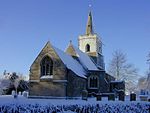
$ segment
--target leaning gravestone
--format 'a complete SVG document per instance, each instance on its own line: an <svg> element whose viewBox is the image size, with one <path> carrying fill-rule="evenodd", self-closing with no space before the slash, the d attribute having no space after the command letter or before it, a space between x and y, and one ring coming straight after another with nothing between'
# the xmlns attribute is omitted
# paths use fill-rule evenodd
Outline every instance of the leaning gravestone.
<svg viewBox="0 0 150 113"><path fill-rule="evenodd" d="M125 99L125 92L123 91L119 91L119 99L120 101L124 101Z"/></svg>
<svg viewBox="0 0 150 113"><path fill-rule="evenodd" d="M136 94L135 93L131 93L130 96L130 101L136 101Z"/></svg>
<svg viewBox="0 0 150 113"><path fill-rule="evenodd" d="M83 90L82 93L82 100L87 100L88 96L88 91L87 90Z"/></svg>

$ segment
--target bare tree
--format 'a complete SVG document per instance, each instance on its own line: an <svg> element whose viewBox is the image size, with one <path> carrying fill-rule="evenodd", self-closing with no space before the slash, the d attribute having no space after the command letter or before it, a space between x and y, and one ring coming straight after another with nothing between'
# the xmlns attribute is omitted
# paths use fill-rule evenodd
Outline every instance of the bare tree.
<svg viewBox="0 0 150 113"><path fill-rule="evenodd" d="M20 83L20 79L18 78L14 80L14 85L16 92L17 95L17 90Z"/></svg>
<svg viewBox="0 0 150 113"><path fill-rule="evenodd" d="M146 88L150 93L150 74L149 72L146 82Z"/></svg>
<svg viewBox="0 0 150 113"><path fill-rule="evenodd" d="M149 52L147 60L148 65L149 67L148 72L147 76L148 74L146 82L147 87L146 87L149 92L150 92L150 52Z"/></svg>
<svg viewBox="0 0 150 113"><path fill-rule="evenodd" d="M146 91L150 92L150 73L149 73L145 76L140 77L138 81L138 86L137 84L138 88L138 90L141 94L141 91L147 92Z"/></svg>
<svg viewBox="0 0 150 113"><path fill-rule="evenodd" d="M11 74L13 75L10 76L10 79L14 85L16 92L17 94L17 89L24 90L28 90L28 83L29 82L25 81L25 77L20 73L16 74L15 72Z"/></svg>
<svg viewBox="0 0 150 113"><path fill-rule="evenodd" d="M126 85L125 83L126 87L126 91L130 92L135 90L136 89L135 84L136 86L135 82L136 84L138 79L137 77L138 75L137 71L137 67L136 69L133 64L128 63L127 60L126 53L125 55L122 51L118 50L116 51L114 51L112 59L110 62L108 69L109 74L110 74L116 78L116 80L121 80L125 81Z"/></svg>
<svg viewBox="0 0 150 113"><path fill-rule="evenodd" d="M0 95L5 94L7 90L11 87L11 81L5 78L1 79L0 80Z"/></svg>
<svg viewBox="0 0 150 113"><path fill-rule="evenodd" d="M12 90L15 90L17 94L18 91L27 91L28 89L29 84L28 83L25 79L27 78L20 73L14 73L16 72L11 73L7 73L5 70L1 79L0 77L0 95L3 94L11 94Z"/></svg>
<svg viewBox="0 0 150 113"><path fill-rule="evenodd" d="M139 91L142 90L146 89L146 78L148 77L145 76L143 76L139 78L138 81L138 89Z"/></svg>

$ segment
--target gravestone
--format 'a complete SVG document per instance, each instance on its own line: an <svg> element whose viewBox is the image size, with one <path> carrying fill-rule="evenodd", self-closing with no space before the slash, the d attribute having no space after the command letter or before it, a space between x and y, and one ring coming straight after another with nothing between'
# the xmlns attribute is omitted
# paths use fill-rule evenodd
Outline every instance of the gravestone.
<svg viewBox="0 0 150 113"><path fill-rule="evenodd" d="M87 100L88 96L88 91L87 90L83 90L82 93L82 100Z"/></svg>
<svg viewBox="0 0 150 113"><path fill-rule="evenodd" d="M99 101L103 100L102 99L101 94L97 94L96 96L96 100Z"/></svg>
<svg viewBox="0 0 150 113"><path fill-rule="evenodd" d="M140 101L148 101L148 95L139 95Z"/></svg>
<svg viewBox="0 0 150 113"><path fill-rule="evenodd" d="M24 98L25 96L27 99L28 95L28 92L24 91L23 92L22 94Z"/></svg>
<svg viewBox="0 0 150 113"><path fill-rule="evenodd" d="M119 91L119 99L120 101L124 101L125 99L125 92L123 91Z"/></svg>
<svg viewBox="0 0 150 113"><path fill-rule="evenodd" d="M130 96L130 101L136 101L136 94L135 93L131 93Z"/></svg>
<svg viewBox="0 0 150 113"><path fill-rule="evenodd" d="M18 95L17 95L16 91L13 90L12 92L12 96L16 99Z"/></svg>
<svg viewBox="0 0 150 113"><path fill-rule="evenodd" d="M115 94L111 93L113 94L109 94L108 99L109 100L115 101Z"/></svg>
<svg viewBox="0 0 150 113"><path fill-rule="evenodd" d="M23 93L19 92L19 96L23 95L21 94Z"/></svg>
<svg viewBox="0 0 150 113"><path fill-rule="evenodd" d="M13 98L16 93L15 90L12 90L11 96L12 94Z"/></svg>

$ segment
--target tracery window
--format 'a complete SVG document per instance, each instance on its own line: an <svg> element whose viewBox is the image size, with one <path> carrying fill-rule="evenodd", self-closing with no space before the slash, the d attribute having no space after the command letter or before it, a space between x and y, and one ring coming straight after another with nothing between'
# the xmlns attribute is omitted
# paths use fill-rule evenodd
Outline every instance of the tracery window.
<svg viewBox="0 0 150 113"><path fill-rule="evenodd" d="M53 75L53 63L52 59L48 56L46 56L46 58L45 56L41 62L41 76L48 76Z"/></svg>
<svg viewBox="0 0 150 113"><path fill-rule="evenodd" d="M90 77L90 82L89 80L90 84L89 82L90 88L97 88L98 86L98 78L96 77Z"/></svg>

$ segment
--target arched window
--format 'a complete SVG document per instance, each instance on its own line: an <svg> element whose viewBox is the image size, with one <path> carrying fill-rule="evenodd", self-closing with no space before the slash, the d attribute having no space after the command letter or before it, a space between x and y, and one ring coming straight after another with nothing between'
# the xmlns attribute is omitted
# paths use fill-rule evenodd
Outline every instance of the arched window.
<svg viewBox="0 0 150 113"><path fill-rule="evenodd" d="M98 81L97 76L94 80L94 87L98 87Z"/></svg>
<svg viewBox="0 0 150 113"><path fill-rule="evenodd" d="M90 81L89 86L90 84L90 88L97 88L98 86L98 78L96 77L91 77L89 83Z"/></svg>
<svg viewBox="0 0 150 113"><path fill-rule="evenodd" d="M46 56L46 58L45 56L41 62L41 76L48 76L53 75L53 62L50 57Z"/></svg>
<svg viewBox="0 0 150 113"><path fill-rule="evenodd" d="M90 52L90 45L88 43L85 48L86 52Z"/></svg>

